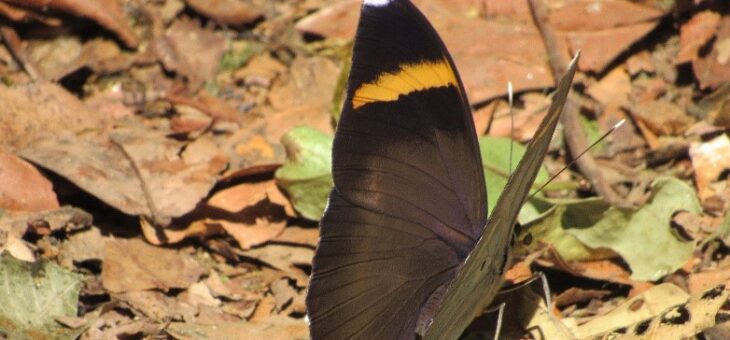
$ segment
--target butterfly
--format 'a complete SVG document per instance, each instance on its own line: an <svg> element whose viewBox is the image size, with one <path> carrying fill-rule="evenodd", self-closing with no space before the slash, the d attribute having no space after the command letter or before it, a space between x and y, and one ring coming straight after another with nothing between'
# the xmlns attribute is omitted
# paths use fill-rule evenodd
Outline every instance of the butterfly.
<svg viewBox="0 0 730 340"><path fill-rule="evenodd" d="M566 76L560 82L553 104L521 161L510 178L489 219L482 165L470 107L462 83L447 49L432 26L409 0L364 0L353 49L353 57L346 98L334 138L332 169L334 184L321 224L321 237L313 260L312 275L306 300L311 336L316 339L456 339L481 310L487 306L500 289L516 218L538 171L559 118L575 69L575 60Z"/></svg>

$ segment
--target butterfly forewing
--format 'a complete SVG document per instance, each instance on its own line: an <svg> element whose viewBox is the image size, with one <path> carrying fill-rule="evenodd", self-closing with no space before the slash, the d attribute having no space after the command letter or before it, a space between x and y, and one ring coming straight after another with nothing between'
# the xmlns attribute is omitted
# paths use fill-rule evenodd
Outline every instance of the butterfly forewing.
<svg viewBox="0 0 730 340"><path fill-rule="evenodd" d="M468 102L450 56L434 30L419 11L407 0L368 0L364 3L356 37L347 97L336 133L333 154L333 173L335 185L321 224L321 239L315 256L307 302L312 339L413 339L420 320L430 320L430 313L438 303L436 291L450 282L479 237L486 222L486 196L478 147Z"/></svg>

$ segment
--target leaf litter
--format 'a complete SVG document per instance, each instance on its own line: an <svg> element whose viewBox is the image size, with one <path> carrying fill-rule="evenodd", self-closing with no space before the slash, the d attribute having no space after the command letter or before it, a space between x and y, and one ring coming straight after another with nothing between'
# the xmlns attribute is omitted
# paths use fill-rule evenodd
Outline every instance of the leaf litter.
<svg viewBox="0 0 730 340"><path fill-rule="evenodd" d="M308 339L304 300L312 258L319 235L317 225L332 186L330 153L336 115L360 1L248 1L163 0L143 3L108 0L95 4L67 0L33 1L1 0L0 14L10 20L0 31L5 43L0 49L0 99L6 108L0 116L0 250L0 286L13 284L13 293L0 294L2 305L0 333L10 337L94 339L112 337L206 339L241 337L281 339ZM622 200L613 206L597 195L591 177L571 167L523 206L515 246L516 260L507 276L513 283L544 271L550 284L553 306L546 306L541 295L521 287L506 306L522 311L505 321L506 338L519 338L538 328L549 338L618 336L618 330L651 334L717 334L722 331L728 291L719 287L730 282L730 155L728 151L730 55L727 4L717 0L689 6L645 1L547 1L547 23L557 31L559 51L548 51L530 13L531 2L418 0L417 4L433 22L453 54L474 108L489 196L496 198L523 150L518 142L528 141L546 109L553 80L547 55L582 51L578 91L582 127L592 141L622 118L629 121L591 152L609 184ZM559 137L553 142L535 189L574 158ZM507 81L512 81L517 95L515 108L509 109L504 99ZM472 336L491 329L489 321L469 331Z"/></svg>

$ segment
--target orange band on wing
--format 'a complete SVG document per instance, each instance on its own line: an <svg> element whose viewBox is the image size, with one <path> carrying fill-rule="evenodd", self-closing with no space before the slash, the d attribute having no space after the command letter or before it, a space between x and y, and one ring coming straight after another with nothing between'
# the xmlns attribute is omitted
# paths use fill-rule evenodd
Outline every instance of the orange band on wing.
<svg viewBox="0 0 730 340"><path fill-rule="evenodd" d="M371 82L362 84L355 90L352 100L352 105L354 109L366 104L374 102L393 101L397 100L399 96L408 94L417 91L438 87L453 86L458 87L458 83L454 72L449 63L445 60L429 61L414 64L406 64L400 65L400 69L393 73L387 73L381 74L378 78Z"/></svg>

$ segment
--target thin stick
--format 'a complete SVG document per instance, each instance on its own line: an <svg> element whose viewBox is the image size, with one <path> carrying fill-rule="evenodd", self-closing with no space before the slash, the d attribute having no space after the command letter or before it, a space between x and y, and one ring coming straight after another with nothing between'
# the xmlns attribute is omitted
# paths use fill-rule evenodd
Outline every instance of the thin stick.
<svg viewBox="0 0 730 340"><path fill-rule="evenodd" d="M610 134L615 130L620 127L626 122L624 118L612 127L598 139L590 145L578 155L568 164L559 171L552 176L542 185L528 197L528 201L543 189L552 181L564 171L570 167L578 161L583 155L602 141Z"/></svg>
<svg viewBox="0 0 730 340"><path fill-rule="evenodd" d="M548 23L548 10L541 0L530 0L530 6L535 23L543 38L552 70L554 75L560 75L565 73L567 61L559 46L557 33ZM579 107L573 95L569 95L566 101L561 119L564 129L565 140L569 150L574 154L580 150L586 150L588 143L587 137L581 126L578 116ZM613 189L593 157L589 154L584 157L574 157L579 170L588 180L596 192L608 202L614 204L621 204L621 198Z"/></svg>

